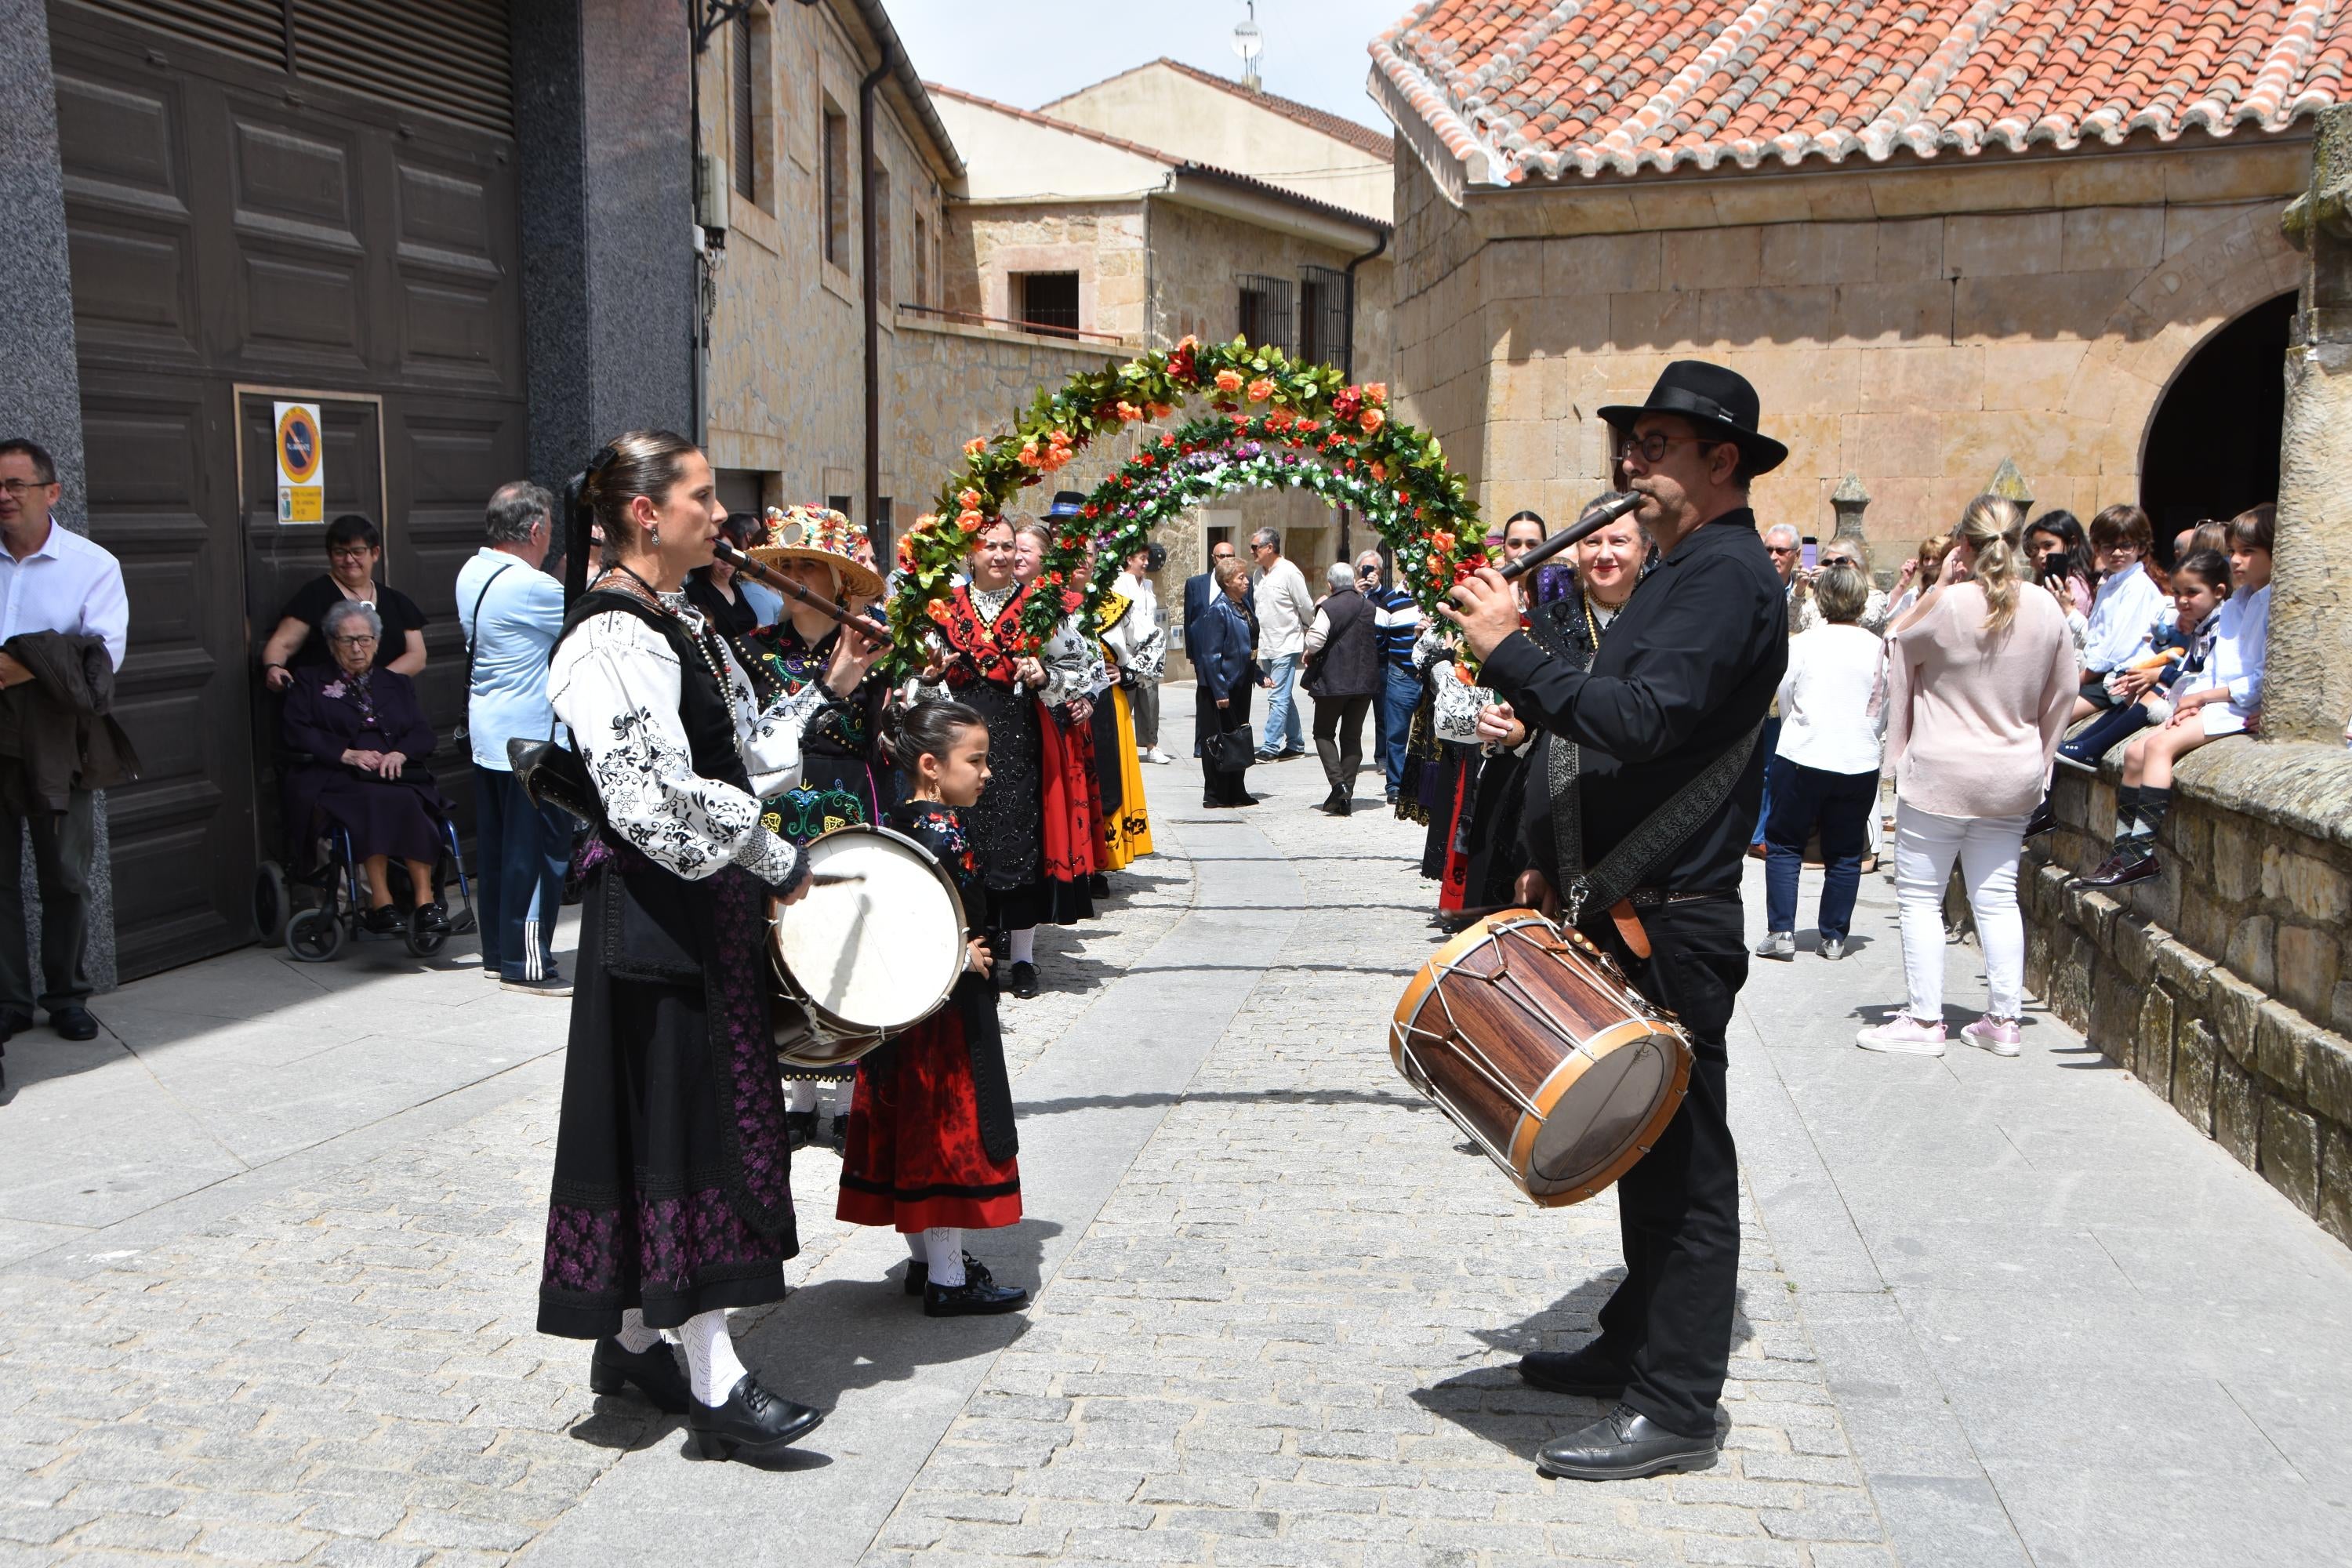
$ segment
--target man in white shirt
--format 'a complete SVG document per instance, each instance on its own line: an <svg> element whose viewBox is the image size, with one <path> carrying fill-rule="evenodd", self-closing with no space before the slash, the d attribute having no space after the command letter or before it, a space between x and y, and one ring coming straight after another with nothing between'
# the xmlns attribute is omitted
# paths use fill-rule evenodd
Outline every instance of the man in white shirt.
<svg viewBox="0 0 2352 1568"><path fill-rule="evenodd" d="M494 491L486 511L486 543L458 573L456 590L460 626L469 655L467 720L476 777L478 912L483 970L506 990L558 997L571 994L571 983L556 972L551 946L572 842L572 818L556 807L533 805L513 773L507 746L509 740L543 741L555 736L555 722L548 694L549 660L564 618L562 585L541 570L553 536L553 500L547 489L520 479Z"/></svg>
<svg viewBox="0 0 2352 1568"><path fill-rule="evenodd" d="M1306 755L1305 732L1294 697L1295 680L1315 611L1315 601L1299 569L1281 554L1279 532L1263 527L1251 535L1250 547L1258 574L1253 600L1259 626L1259 661L1269 677L1271 688L1265 729L1255 760L1265 762Z"/></svg>
<svg viewBox="0 0 2352 1568"><path fill-rule="evenodd" d="M98 1025L84 1004L91 990L85 965L89 913L89 879L95 843L92 793L72 788L65 811L45 809L31 800L21 759L0 757L0 775L16 774L0 784L0 1042L33 1024L37 999L59 1036L75 1041L94 1038ZM99 637L118 671L126 649L128 605L120 566L109 552L56 523L52 512L60 494L51 455L32 440L0 440L0 646L21 635L51 632ZM37 1000L27 964L19 847L28 835L33 847L41 914L41 989ZM25 662L0 651L0 688L16 689L36 679Z"/></svg>

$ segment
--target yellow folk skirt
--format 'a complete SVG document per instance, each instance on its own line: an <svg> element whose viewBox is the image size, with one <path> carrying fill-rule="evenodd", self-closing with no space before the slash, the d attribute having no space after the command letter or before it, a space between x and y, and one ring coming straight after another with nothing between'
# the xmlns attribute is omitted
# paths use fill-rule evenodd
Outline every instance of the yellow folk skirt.
<svg viewBox="0 0 2352 1568"><path fill-rule="evenodd" d="M1103 869L1119 869L1137 858L1154 852L1145 796L1142 768L1138 755L1132 710L1126 689L1114 686L1108 695L1113 701L1120 781L1121 805L1116 812L1105 814Z"/></svg>

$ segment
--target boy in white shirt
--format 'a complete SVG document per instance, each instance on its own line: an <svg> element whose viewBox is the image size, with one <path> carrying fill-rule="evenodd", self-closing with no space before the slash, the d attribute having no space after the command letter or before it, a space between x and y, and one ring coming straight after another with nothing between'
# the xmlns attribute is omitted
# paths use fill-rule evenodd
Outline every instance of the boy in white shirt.
<svg viewBox="0 0 2352 1568"><path fill-rule="evenodd" d="M2147 632L2166 607L2166 596L2144 564L2152 548L2152 531L2147 515L2137 507L2118 504L2100 510L2090 526L2090 541L2101 575L2080 651L2083 682L2070 724L2114 705L2115 700L2105 689L2105 678L2147 650Z"/></svg>

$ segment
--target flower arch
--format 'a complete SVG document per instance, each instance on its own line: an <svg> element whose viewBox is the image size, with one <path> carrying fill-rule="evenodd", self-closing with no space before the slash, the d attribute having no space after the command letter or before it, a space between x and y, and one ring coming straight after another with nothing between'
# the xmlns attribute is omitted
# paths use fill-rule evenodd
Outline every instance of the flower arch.
<svg viewBox="0 0 2352 1568"><path fill-rule="evenodd" d="M1062 521L1046 553L1041 579L1060 592L1035 595L1022 622L1023 652L1035 652L1065 617L1099 602L1126 555L1145 542L1161 521L1235 489L1297 488L1361 510L1397 557L1401 584L1432 612L1455 582L1486 562L1475 504L1433 437L1391 418L1384 384L1350 385L1335 367L1292 359L1279 348L1248 343L1203 344L1189 336L1173 348L1073 376L1058 392L1041 392L1011 431L967 442L962 468L940 489L937 510L918 519L898 543L898 584L888 611L901 663L911 660L919 632L940 615L973 537L995 521L1021 492L1065 467L1098 436L1115 435L1139 422L1164 420L1194 397L1204 397L1212 412L1149 441L1091 492L1078 517ZM1090 548L1098 552L1091 577L1084 565Z"/></svg>

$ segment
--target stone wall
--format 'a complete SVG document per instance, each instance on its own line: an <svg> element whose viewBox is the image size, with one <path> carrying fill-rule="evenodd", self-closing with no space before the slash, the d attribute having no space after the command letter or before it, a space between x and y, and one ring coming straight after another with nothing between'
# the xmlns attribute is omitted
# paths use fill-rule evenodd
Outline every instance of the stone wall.
<svg viewBox="0 0 2352 1568"><path fill-rule="evenodd" d="M2352 958L2345 935L2352 907L2352 758L2341 747L2238 741L2211 746L2183 760L2161 839L2162 878L2111 893L2068 883L2108 853L2118 776L2113 761L2098 779L2061 769L2053 795L2060 829L2046 841L2031 841L2019 892L2028 918L2027 985L2100 1049L2341 1239L2352 1244Z"/></svg>
<svg viewBox="0 0 2352 1568"><path fill-rule="evenodd" d="M1792 448L1789 464L1757 486L1759 513L1831 533L1830 492L1845 472L1860 473L1873 496L1868 535L1885 560L1950 521L2006 457L2032 479L2038 502L2090 515L2101 505L2137 499L2142 442L2169 378L2209 335L2249 309L2295 289L2300 268L2276 221L2307 177L2308 139L1953 167L1880 167L1470 193L1462 206L1446 200L1416 156L1399 162L1397 379L1407 394L1405 416L1434 428L1476 482L1483 510L1566 512L1607 478L1602 404L1638 401L1667 360L1696 355L1734 366L1759 387L1766 427Z"/></svg>

